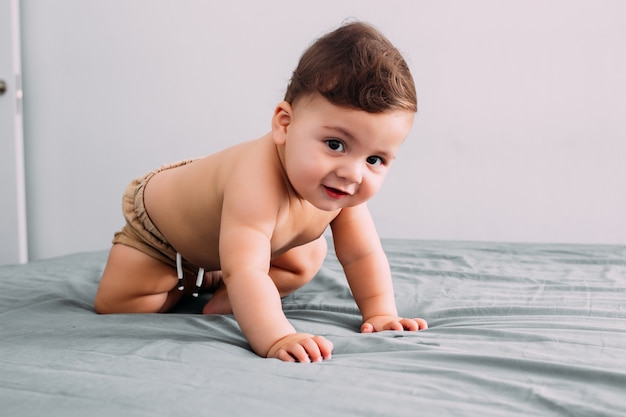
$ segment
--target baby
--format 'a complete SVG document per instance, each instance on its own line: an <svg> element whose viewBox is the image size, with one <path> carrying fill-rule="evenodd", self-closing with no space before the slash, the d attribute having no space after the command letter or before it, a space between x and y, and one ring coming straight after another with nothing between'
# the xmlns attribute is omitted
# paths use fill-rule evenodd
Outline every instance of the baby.
<svg viewBox="0 0 626 417"><path fill-rule="evenodd" d="M275 107L269 134L202 158L165 166L131 182L124 195L123 208L127 223L115 236L94 302L97 313L166 312L193 288L194 280L215 293L202 310L205 314L233 314L255 353L285 361L315 362L331 358L333 344L322 336L296 332L282 311L281 298L306 284L318 273L327 252L324 230L330 225L337 255L362 316L361 333L389 330L412 331L428 328L425 319L398 317L389 266L366 202L376 194L411 127L417 107L415 89L408 66L396 48L372 26L353 21L320 38L304 52L288 86L284 100Z"/></svg>

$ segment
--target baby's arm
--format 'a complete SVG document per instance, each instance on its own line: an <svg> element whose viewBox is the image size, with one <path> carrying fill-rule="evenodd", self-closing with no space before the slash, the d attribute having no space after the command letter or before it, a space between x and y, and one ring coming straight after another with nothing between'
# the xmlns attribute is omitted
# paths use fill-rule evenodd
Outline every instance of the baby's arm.
<svg viewBox="0 0 626 417"><path fill-rule="evenodd" d="M337 256L342 265L354 297L363 317L361 332L367 333L385 330L405 330L414 331L428 328L425 320L418 318L403 318L398 316L388 260L381 246L379 237L367 206L364 204L359 206L343 209L340 215L331 223Z"/></svg>
<svg viewBox="0 0 626 417"><path fill-rule="evenodd" d="M257 205L241 200L243 196L252 197L256 191L248 189L244 185L235 188L235 193L225 193L221 222L219 250L223 279L234 314L241 329L254 351L261 356L278 358L285 361L310 362L330 358L333 345L323 337L297 333L285 316L282 307L279 291L269 275L271 255L271 246L270 239L275 228L276 210L271 204L279 198L272 198L271 192L266 191L264 195L258 195Z"/></svg>

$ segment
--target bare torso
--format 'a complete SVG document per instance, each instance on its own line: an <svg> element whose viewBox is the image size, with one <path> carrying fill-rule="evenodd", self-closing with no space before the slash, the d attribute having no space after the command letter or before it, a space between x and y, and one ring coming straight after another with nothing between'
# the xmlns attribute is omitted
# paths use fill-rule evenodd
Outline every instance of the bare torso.
<svg viewBox="0 0 626 417"><path fill-rule="evenodd" d="M162 171L151 178L145 189L144 197L146 209L152 221L166 239L185 259L208 270L220 270L219 249L219 238L225 185L235 170L246 169L257 187L278 188L285 191L276 203L276 226L270 242L273 258L296 246L302 245L318 238L340 211L321 211L297 196L285 178L275 145L269 134L260 139L243 143L177 168ZM255 200L248 203L254 206Z"/></svg>

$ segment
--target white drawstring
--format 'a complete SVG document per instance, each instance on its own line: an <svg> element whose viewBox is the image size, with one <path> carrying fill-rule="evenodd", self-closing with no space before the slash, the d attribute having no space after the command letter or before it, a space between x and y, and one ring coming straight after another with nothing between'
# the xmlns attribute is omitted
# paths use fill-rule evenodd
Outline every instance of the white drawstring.
<svg viewBox="0 0 626 417"><path fill-rule="evenodd" d="M182 291L184 288L183 278L182 259L181 254L177 252L176 255L176 262L178 281L178 290Z"/></svg>
<svg viewBox="0 0 626 417"><path fill-rule="evenodd" d="M176 256L176 262L178 281L178 290L182 291L184 288L183 278L184 274L183 275L182 260L182 256L177 251ZM200 267L197 275L195 289L192 295L197 298L199 296L199 292L202 286L205 271L204 268Z"/></svg>
<svg viewBox="0 0 626 417"><path fill-rule="evenodd" d="M204 274L204 268L200 267L198 271L198 273L196 281L196 286L194 291L192 295L197 298L199 296L199 292L201 288L203 282Z"/></svg>

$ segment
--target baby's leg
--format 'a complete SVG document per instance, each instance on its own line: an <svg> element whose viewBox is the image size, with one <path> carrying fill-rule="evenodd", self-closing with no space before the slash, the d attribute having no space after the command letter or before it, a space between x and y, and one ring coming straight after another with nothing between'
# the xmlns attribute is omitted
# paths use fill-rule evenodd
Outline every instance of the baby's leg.
<svg viewBox="0 0 626 417"><path fill-rule="evenodd" d="M172 308L182 297L183 293L177 289L178 279L175 269L134 248L121 244L114 244L110 252L108 260L101 279L95 300L95 311L102 314L113 313L144 313L165 312Z"/></svg>
<svg viewBox="0 0 626 417"><path fill-rule="evenodd" d="M230 304L226 290L226 287L222 284L214 293L210 299L205 305L202 312L204 314L232 314L232 308Z"/></svg>
<svg viewBox="0 0 626 417"><path fill-rule="evenodd" d="M318 272L325 258L327 251L327 243L323 236L316 240L304 245L293 248L285 253L271 260L269 274L276 286L282 298L308 283ZM229 302L226 288L222 285L215 293L212 298L208 301L203 310L203 314L228 314L233 312Z"/></svg>
<svg viewBox="0 0 626 417"><path fill-rule="evenodd" d="M277 257L272 260L269 274L279 290L280 296L283 297L289 294L308 283L318 272L326 256L327 250L327 246L326 239L322 236L316 240L304 245L296 247Z"/></svg>

